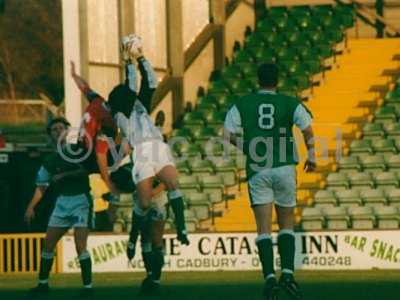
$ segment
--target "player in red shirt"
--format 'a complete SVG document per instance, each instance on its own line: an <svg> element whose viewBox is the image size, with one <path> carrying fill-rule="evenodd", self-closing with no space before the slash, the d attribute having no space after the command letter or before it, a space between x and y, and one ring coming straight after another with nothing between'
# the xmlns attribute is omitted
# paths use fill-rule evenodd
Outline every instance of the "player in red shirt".
<svg viewBox="0 0 400 300"><path fill-rule="evenodd" d="M106 184L111 193L115 196L119 195L119 191L111 179L108 170L109 160L108 155L110 148L109 140L114 140L117 134L117 127L111 115L110 110L105 99L91 89L87 82L83 78L76 74L74 62L71 62L71 75L77 86L86 97L90 104L87 106L83 115L80 127L78 141L78 147L82 147L87 151L92 152L89 156L82 164L88 169L90 173L99 173Z"/></svg>

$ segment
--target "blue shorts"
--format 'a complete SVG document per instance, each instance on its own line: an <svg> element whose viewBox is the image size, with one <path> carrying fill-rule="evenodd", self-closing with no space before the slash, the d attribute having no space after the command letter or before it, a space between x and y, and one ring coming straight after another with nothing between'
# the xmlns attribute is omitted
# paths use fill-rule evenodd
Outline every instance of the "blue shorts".
<svg viewBox="0 0 400 300"><path fill-rule="evenodd" d="M68 196L62 195L57 198L55 207L49 221L48 227L52 227L75 228L75 227L94 228L94 222L93 201L90 194L80 194L78 195Z"/></svg>

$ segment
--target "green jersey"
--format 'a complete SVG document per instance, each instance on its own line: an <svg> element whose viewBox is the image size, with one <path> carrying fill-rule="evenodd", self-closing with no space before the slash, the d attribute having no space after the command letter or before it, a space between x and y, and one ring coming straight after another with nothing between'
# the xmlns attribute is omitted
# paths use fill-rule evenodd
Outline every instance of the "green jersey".
<svg viewBox="0 0 400 300"><path fill-rule="evenodd" d="M57 195L71 196L76 195L90 193L90 186L88 174L77 175L66 177L55 182L52 182L52 176L60 174L67 172L71 172L78 171L82 169L80 165L75 162L68 161L61 155L57 152L54 152L46 157L37 175L36 184L46 186L53 184Z"/></svg>
<svg viewBox="0 0 400 300"><path fill-rule="evenodd" d="M296 148L293 135L293 125L297 125L302 130L310 126L312 120L311 115L303 105L295 98L279 94L269 91L261 91L257 93L250 94L239 99L228 112L225 122L225 129L233 134L243 134L243 150L247 158L247 177L249 178L261 170L268 168L275 168L284 166L297 164L298 160Z"/></svg>

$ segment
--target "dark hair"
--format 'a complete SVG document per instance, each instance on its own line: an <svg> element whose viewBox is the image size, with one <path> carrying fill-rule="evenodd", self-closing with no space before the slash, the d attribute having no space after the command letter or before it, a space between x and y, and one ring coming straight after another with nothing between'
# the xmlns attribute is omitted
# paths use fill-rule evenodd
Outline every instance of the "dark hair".
<svg viewBox="0 0 400 300"><path fill-rule="evenodd" d="M118 112L125 114L125 116L129 117L133 108L133 105L137 97L136 93L131 90L126 84L119 84L113 88L108 97L108 104L111 110L111 114L114 115Z"/></svg>
<svg viewBox="0 0 400 300"><path fill-rule="evenodd" d="M51 131L51 127L55 124L60 123L64 124L67 128L71 126L71 125L65 118L61 117L56 117L58 118L51 119L48 123L46 129L47 134L50 135Z"/></svg>
<svg viewBox="0 0 400 300"><path fill-rule="evenodd" d="M272 63L264 63L259 66L257 71L259 83L262 87L276 87L278 83L279 70L278 69L277 65Z"/></svg>

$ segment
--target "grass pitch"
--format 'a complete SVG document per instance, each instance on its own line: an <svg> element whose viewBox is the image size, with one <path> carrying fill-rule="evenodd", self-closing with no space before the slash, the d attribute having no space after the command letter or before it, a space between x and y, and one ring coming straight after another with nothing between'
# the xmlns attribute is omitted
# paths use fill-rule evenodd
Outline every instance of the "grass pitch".
<svg viewBox="0 0 400 300"><path fill-rule="evenodd" d="M400 271L350 271L334 272L316 271L298 272L297 277L304 294L304 300L396 300L400 299ZM198 300L262 300L262 281L260 272L192 272L190 273L164 273L161 295L157 297L146 297L146 299L152 299L175 300L179 299ZM135 299L144 298L138 296L139 286L144 275L143 273L108 273L104 274L94 274L95 293L93 299L99 300L124 299ZM36 276L30 275L1 275L0 280L0 300L27 299L27 290L36 285ZM59 274L52 277L50 281L52 289L50 294L42 299L77 299L81 287L80 274L69 275ZM288 299L282 292L279 298L284 300Z"/></svg>

